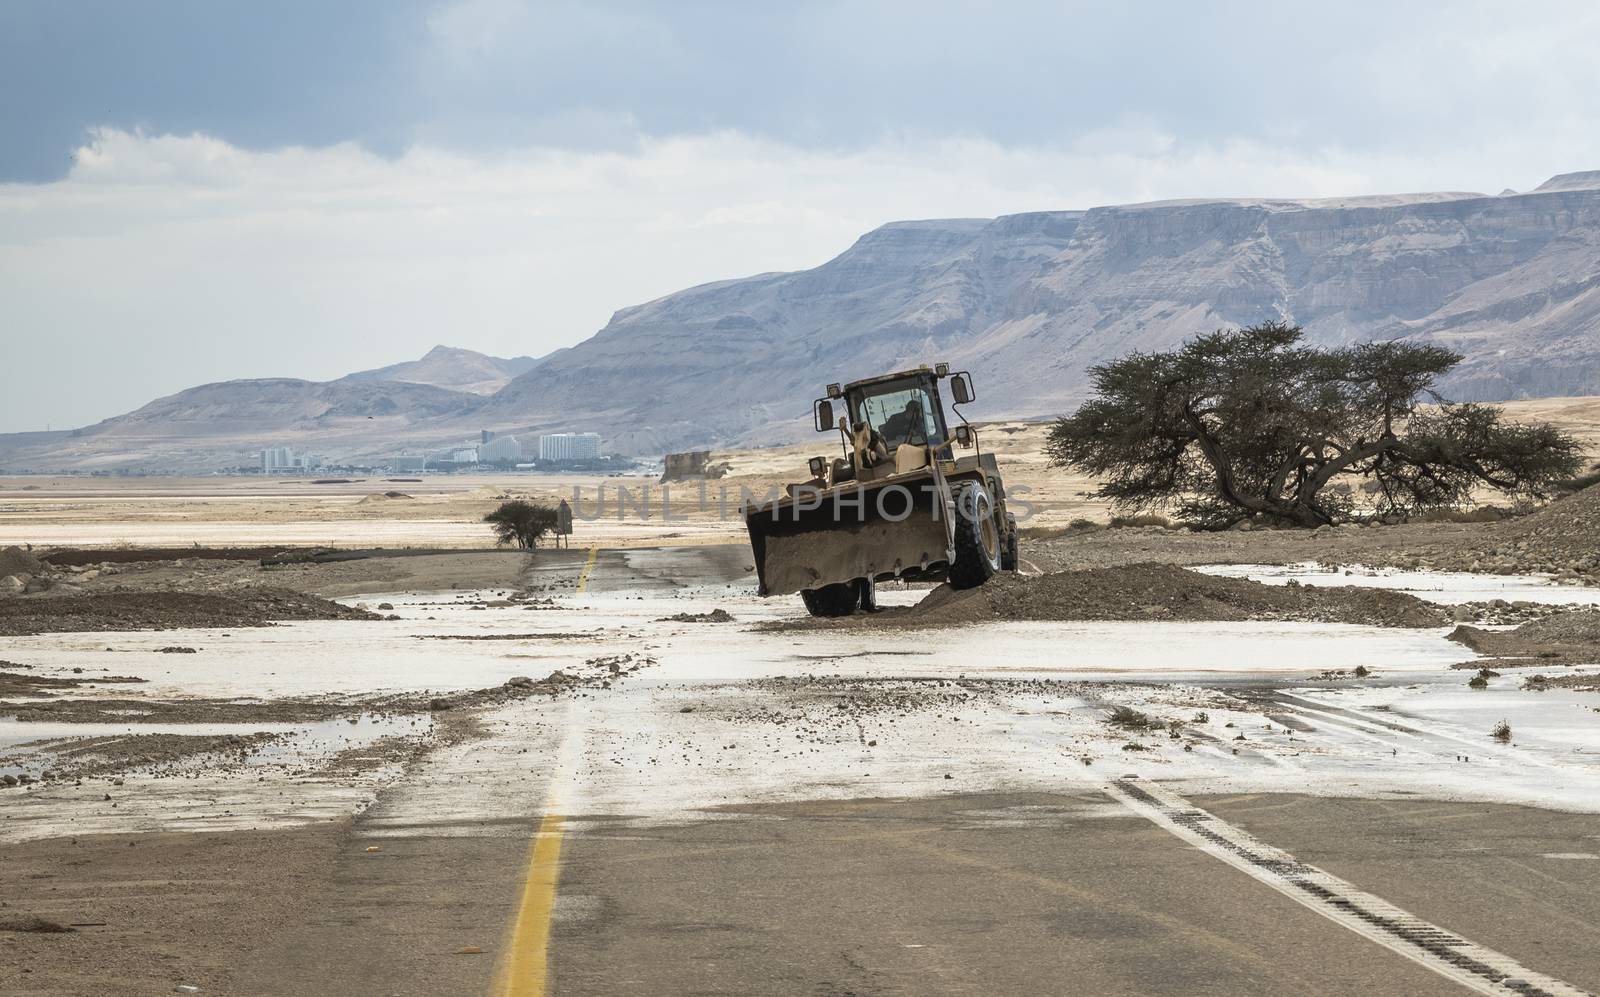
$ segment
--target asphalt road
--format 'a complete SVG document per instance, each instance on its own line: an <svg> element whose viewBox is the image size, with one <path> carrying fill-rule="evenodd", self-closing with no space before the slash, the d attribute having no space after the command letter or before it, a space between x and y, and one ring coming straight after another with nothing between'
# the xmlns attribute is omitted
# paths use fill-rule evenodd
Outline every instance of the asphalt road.
<svg viewBox="0 0 1600 997"><path fill-rule="evenodd" d="M383 839L381 855L364 852L358 826L333 875L306 895L302 926L258 949L240 993L293 995L684 994L890 995L895 994L1450 994L1470 991L1281 895L1098 793L1069 796L953 795L931 799L809 802L732 809L705 821L646 829L571 814L565 821L557 885L547 910L549 970L544 988L509 989L496 976L521 908L529 822L514 835L433 833ZM1590 816L1486 805L1327 799L1277 795L1197 800L1226 820L1440 926L1584 990L1600 990L1600 828ZM482 947L482 955L456 955L465 946Z"/></svg>
<svg viewBox="0 0 1600 997"><path fill-rule="evenodd" d="M666 824L566 811L553 821L550 780L566 731L531 727L521 743L490 738L447 771L425 765L336 835L331 862L291 881L299 916L242 947L229 993L285 997L610 995L1279 994L1398 995L1467 993L1467 986L1404 955L1410 942L1350 928L1265 880L1306 862L1427 922L1428 937L1468 942L1581 991L1600 991L1600 821L1593 816L1484 804L1257 795L1183 800L1182 819L1205 817L1284 851L1252 877L1225 841L1203 848L1131 806L1114 790L1026 796L964 784L955 792L916 799L858 799L741 805ZM554 590L637 591L741 579L748 559L736 548L712 548L693 555L573 550L541 556L529 578ZM487 793L498 809L467 805ZM257 869L252 890L271 890Z"/></svg>
<svg viewBox="0 0 1600 997"><path fill-rule="evenodd" d="M527 887L530 847L545 814L533 798L522 820L491 829L419 826L417 835L383 838L381 857L348 847L339 872L308 904L306 931L262 950L253 992L284 994L804 994L1338 994L1403 995L1470 992L1461 984L1310 909L1136 813L1107 793L1025 796L965 792L926 799L801 802L731 808L705 820L655 827L576 812L544 835L559 842L559 863L544 849L546 884ZM1222 820L1469 941L1583 990L1600 991L1600 824L1591 816L1493 805L1263 795L1191 801ZM602 592L739 578L746 562L737 549L720 547L686 561L648 551L572 552L542 560L534 577ZM482 956L453 954L471 944L486 949Z"/></svg>

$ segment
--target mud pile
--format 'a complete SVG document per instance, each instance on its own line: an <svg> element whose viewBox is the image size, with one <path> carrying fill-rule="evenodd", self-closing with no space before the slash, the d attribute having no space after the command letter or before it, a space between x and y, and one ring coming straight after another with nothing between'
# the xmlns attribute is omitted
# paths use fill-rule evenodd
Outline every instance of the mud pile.
<svg viewBox="0 0 1600 997"><path fill-rule="evenodd" d="M1497 524L1476 544L1464 547L1446 562L1450 567L1468 570L1504 573L1542 571L1569 578L1600 579L1600 547L1594 539L1600 536L1600 484L1563 498L1527 516Z"/></svg>
<svg viewBox="0 0 1600 997"><path fill-rule="evenodd" d="M276 621L307 620L376 620L384 617L301 593L275 588L238 589L223 595L173 592L120 592L0 601L0 636L17 636L53 632L156 630L183 628L244 627L264 626Z"/></svg>
<svg viewBox="0 0 1600 997"><path fill-rule="evenodd" d="M17 546L10 546L0 549L0 576L18 575L20 574L37 575L43 570L43 563L31 553Z"/></svg>
<svg viewBox="0 0 1600 997"><path fill-rule="evenodd" d="M1462 663L1456 667L1514 667L1600 664L1600 610L1563 612L1525 623L1510 631L1489 631L1470 626L1459 626L1448 637L1490 658L1488 662L1481 660Z"/></svg>
<svg viewBox="0 0 1600 997"><path fill-rule="evenodd" d="M1519 626L1512 632L1518 636L1543 641L1600 645L1600 610L1585 610L1556 613Z"/></svg>
<svg viewBox="0 0 1600 997"><path fill-rule="evenodd" d="M1448 622L1441 609L1409 594L1369 588L1300 585L1270 586L1246 580L1216 577L1165 564L1136 564L1131 566L1058 572L1035 577L1001 574L979 588L959 592L942 585L900 616L918 624L980 620L1010 620L1287 621L1341 623L1399 627L1434 627Z"/></svg>

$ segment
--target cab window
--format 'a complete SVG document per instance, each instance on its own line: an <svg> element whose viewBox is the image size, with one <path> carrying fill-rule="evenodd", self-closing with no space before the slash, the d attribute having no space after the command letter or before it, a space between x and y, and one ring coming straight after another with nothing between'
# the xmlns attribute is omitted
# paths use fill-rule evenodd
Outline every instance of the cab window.
<svg viewBox="0 0 1600 997"><path fill-rule="evenodd" d="M853 407L853 421L866 423L881 434L889 450L906 443L918 445L937 445L943 442L938 424L934 415L935 409L925 385L915 379L874 386L857 399Z"/></svg>

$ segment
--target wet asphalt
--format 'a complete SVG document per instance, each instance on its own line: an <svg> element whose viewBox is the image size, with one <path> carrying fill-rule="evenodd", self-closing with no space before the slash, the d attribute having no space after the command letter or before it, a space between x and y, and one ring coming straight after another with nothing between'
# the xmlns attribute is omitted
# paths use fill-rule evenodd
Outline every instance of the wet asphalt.
<svg viewBox="0 0 1600 997"><path fill-rule="evenodd" d="M730 808L695 821L658 826L611 816L567 815L558 881L547 917L549 972L542 992L567 995L1228 994L1455 994L1466 988L1294 902L1097 792L1050 796L978 792L964 791L930 798L798 802ZM1260 795L1196 798L1192 802L1260 839L1440 926L1583 990L1600 992L1600 818L1501 805ZM522 883L539 815L498 826L388 828L379 853L366 853L359 819L333 877L305 897L306 919L298 929L264 941L242 973L241 994L482 995L502 992L495 973L527 904ZM711 548L687 560L642 552L599 552L585 581L593 592L739 578L748 560L735 548ZM584 570L588 553L580 549L541 559L535 576L554 581Z"/></svg>

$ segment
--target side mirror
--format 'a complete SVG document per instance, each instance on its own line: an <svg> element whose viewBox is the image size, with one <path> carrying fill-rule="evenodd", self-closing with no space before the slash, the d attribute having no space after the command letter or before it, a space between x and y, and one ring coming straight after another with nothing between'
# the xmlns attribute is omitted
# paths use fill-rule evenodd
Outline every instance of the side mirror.
<svg viewBox="0 0 1600 997"><path fill-rule="evenodd" d="M964 424L956 427L955 432L955 440L958 445L963 448L970 448L973 444L973 436L972 431L968 425Z"/></svg>
<svg viewBox="0 0 1600 997"><path fill-rule="evenodd" d="M955 404L960 405L970 403L975 398L970 379L970 374L962 372L953 377L950 382L953 400Z"/></svg>
<svg viewBox="0 0 1600 997"><path fill-rule="evenodd" d="M817 432L827 432L835 428L832 404L828 399L820 399L815 403L814 410L815 428Z"/></svg>

